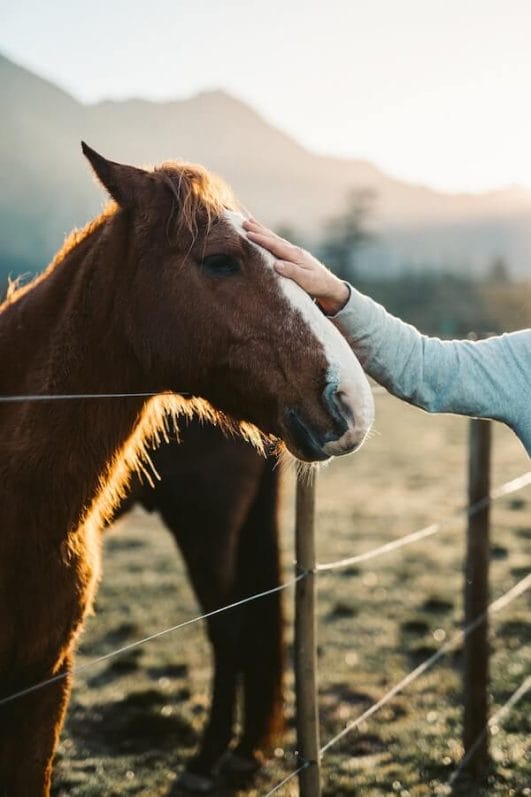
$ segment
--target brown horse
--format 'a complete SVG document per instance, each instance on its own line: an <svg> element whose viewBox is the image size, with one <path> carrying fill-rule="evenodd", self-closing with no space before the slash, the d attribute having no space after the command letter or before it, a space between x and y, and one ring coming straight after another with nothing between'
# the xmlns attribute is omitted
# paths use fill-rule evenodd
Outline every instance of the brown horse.
<svg viewBox="0 0 531 797"><path fill-rule="evenodd" d="M279 585L278 492L279 470L275 457L264 458L240 438L226 435L216 427L193 422L179 430L179 446L174 439L149 453L160 479L151 484L135 476L129 497L119 508L117 516L126 512L137 502L150 512L157 512L173 536L183 556L195 594L203 610L207 612ZM283 665L281 596L278 592L209 618L206 622L213 653L214 671L210 715L198 752L179 781L181 788L204 792L214 787L221 766L221 782L238 783L247 781L259 766L261 749L269 747L282 726L281 686ZM243 701L243 727L237 747L227 755L227 750L232 738L238 683L241 678Z"/></svg>
<svg viewBox="0 0 531 797"><path fill-rule="evenodd" d="M152 172L107 161L85 145L84 152L114 200L110 208L67 242L47 270L30 285L12 293L0 309L0 396L130 394L122 398L2 401L0 409L0 783L8 796L32 797L49 794L52 760L68 699L74 646L86 614L91 609L100 569L100 530L125 492L130 472L140 464L148 442L161 435L167 413L194 412L217 419L236 418L243 433L261 443L254 426L283 439L292 453L304 460L323 459L359 447L372 421L372 397L362 371L346 342L301 290L276 275L265 252L248 242L241 228L242 216L227 189L202 169L182 164L165 164ZM12 695L54 675L64 677L14 700ZM170 391L185 391L197 398L186 401ZM162 394L149 400L145 393Z"/></svg>

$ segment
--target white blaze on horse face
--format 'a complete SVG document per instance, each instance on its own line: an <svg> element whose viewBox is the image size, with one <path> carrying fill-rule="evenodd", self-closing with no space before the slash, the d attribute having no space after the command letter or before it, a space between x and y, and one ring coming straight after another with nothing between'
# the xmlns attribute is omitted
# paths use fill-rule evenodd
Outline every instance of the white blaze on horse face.
<svg viewBox="0 0 531 797"><path fill-rule="evenodd" d="M348 425L347 431L338 439L325 444L323 448L324 453L330 456L336 456L358 448L364 440L374 420L374 401L368 381L359 362L347 342L330 320L327 319L305 291L292 280L281 276L274 268L275 257L268 251L249 240L243 226L244 216L237 212L226 211L227 221L250 243L260 251L264 264L271 268L277 278L283 294L292 308L299 313L323 348L328 362L327 384L335 387L335 393L343 410L342 414Z"/></svg>

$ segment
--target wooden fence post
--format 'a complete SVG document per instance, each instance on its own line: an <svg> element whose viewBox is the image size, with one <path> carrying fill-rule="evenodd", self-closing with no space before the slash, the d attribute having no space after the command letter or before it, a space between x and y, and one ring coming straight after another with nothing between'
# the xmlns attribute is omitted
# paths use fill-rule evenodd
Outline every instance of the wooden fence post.
<svg viewBox="0 0 531 797"><path fill-rule="evenodd" d="M296 494L296 524L295 531L296 563L297 573L306 575L296 583L295 606L295 671L297 746L300 763L309 763L299 774L300 797L321 797L320 774L320 762L319 723L317 697L317 666L315 600L315 530L314 526L315 510L315 473L311 479L298 476Z"/></svg>
<svg viewBox="0 0 531 797"><path fill-rule="evenodd" d="M489 530L490 522L490 505L486 499L490 493L491 421L474 419L470 421L469 440L468 499L469 509L479 502L484 502L480 507L471 513L468 518L464 597L466 626L487 610L489 599L488 577L490 550ZM486 730L488 721L488 689L489 667L488 622L486 618L464 640L464 716L463 739L465 754L471 755L464 769L476 782L481 782L486 776L489 760L489 742Z"/></svg>

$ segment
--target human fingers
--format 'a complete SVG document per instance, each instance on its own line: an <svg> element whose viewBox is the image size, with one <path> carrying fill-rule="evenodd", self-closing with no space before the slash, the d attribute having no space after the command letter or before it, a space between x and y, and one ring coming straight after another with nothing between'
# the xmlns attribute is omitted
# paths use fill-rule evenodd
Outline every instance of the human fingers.
<svg viewBox="0 0 531 797"><path fill-rule="evenodd" d="M340 280L308 253L308 265L282 260L275 261L275 268L279 274L294 281L311 296L317 300L326 314L334 315L347 303L350 292L346 284Z"/></svg>
<svg viewBox="0 0 531 797"><path fill-rule="evenodd" d="M260 222L252 216L251 216L243 220L243 227L246 229L252 228L256 228L267 229L265 225Z"/></svg>
<svg viewBox="0 0 531 797"><path fill-rule="evenodd" d="M245 225L248 238L268 250L280 261L294 264L304 271L311 272L312 278L317 277L317 285L325 278L325 283L330 272L313 255L300 247L292 244L264 226L258 223L251 222ZM313 279L305 281L303 287L307 290L311 290L313 286ZM295 281L299 281L296 276L292 276Z"/></svg>
<svg viewBox="0 0 531 797"><path fill-rule="evenodd" d="M265 232L256 232L249 230L246 234L250 240L266 249L278 258L284 260L290 260L296 263L298 258L300 259L300 250L296 247L272 233L271 231Z"/></svg>
<svg viewBox="0 0 531 797"><path fill-rule="evenodd" d="M294 262L290 260L281 260L275 260L274 266L275 270L283 276L295 281L298 285L315 298L319 298L324 289L322 284L323 280L316 271L311 268L307 268L304 264Z"/></svg>
<svg viewBox="0 0 531 797"><path fill-rule="evenodd" d="M272 230L254 219L248 219L243 224L244 229L249 233L265 235L272 240L279 242L282 242L287 245L293 246L294 250L298 248L285 238L283 238Z"/></svg>
<svg viewBox="0 0 531 797"><path fill-rule="evenodd" d="M281 260L276 260L274 264L275 270L283 276L292 279L300 284L300 280L304 280L307 271L298 264L291 261Z"/></svg>
<svg viewBox="0 0 531 797"><path fill-rule="evenodd" d="M248 218L243 223L243 228L247 231L268 233L273 234L271 230L264 225L253 218Z"/></svg>

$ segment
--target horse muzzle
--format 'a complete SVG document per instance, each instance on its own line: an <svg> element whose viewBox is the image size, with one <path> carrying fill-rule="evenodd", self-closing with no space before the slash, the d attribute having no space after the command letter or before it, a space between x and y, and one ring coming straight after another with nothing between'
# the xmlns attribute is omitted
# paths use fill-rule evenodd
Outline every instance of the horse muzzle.
<svg viewBox="0 0 531 797"><path fill-rule="evenodd" d="M285 438L286 443L294 455L305 461L324 461L334 456L338 456L353 452L361 446L372 424L374 413L373 399L368 386L364 396L353 395L351 391L339 385L333 379L326 386L323 392L322 401L328 417L327 425L312 423L300 408L290 408L285 412L284 423L287 434Z"/></svg>

